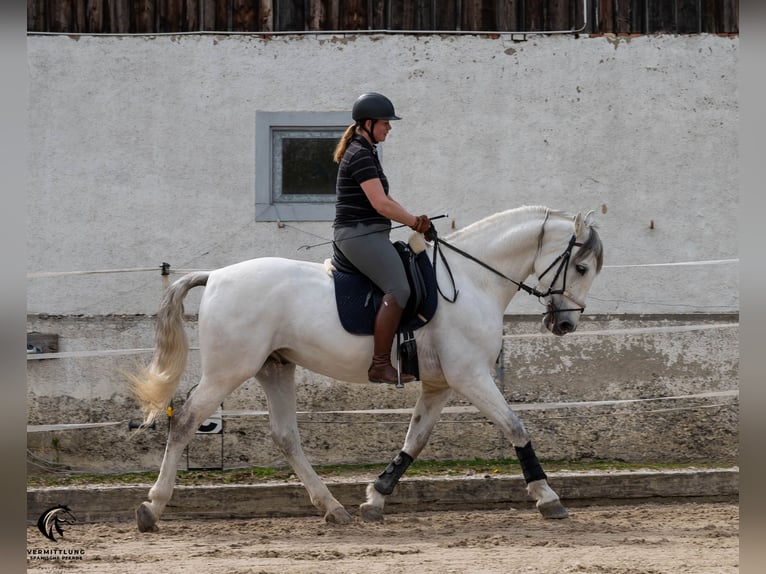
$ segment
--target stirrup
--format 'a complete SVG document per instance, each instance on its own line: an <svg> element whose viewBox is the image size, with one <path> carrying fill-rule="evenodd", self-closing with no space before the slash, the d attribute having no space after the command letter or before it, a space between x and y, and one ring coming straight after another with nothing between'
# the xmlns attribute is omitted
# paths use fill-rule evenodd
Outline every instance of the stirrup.
<svg viewBox="0 0 766 574"><path fill-rule="evenodd" d="M399 363L396 364L398 368L394 368L389 359L384 365L375 365L375 359L374 359L368 370L368 381L374 383L378 383L395 384L397 388L403 388L404 383L416 381L416 376L406 373L402 373ZM371 376L371 372L377 368L380 372L378 374L383 376Z"/></svg>
<svg viewBox="0 0 766 574"><path fill-rule="evenodd" d="M395 380L381 377L371 377L368 370L368 381L373 383L393 384L398 388L403 388L405 383L413 382L417 380L413 374L402 373L397 369L397 377Z"/></svg>

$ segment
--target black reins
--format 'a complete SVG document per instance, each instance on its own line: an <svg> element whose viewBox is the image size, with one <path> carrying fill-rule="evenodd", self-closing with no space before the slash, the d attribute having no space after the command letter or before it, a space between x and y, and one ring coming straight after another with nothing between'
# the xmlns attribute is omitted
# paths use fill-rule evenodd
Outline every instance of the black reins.
<svg viewBox="0 0 766 574"><path fill-rule="evenodd" d="M584 306L573 298L566 290L566 281L567 269L571 256L573 246L582 246L573 235L564 251L537 277L539 281L558 264L555 274L546 292L541 291L524 283L515 280L470 254L438 237L436 230L433 226L428 232L434 244L432 264L436 272L437 260L437 254L442 262L452 285L453 297L447 297L442 291L437 279L437 290L444 299L453 304L456 300L459 292L456 287L455 280L448 263L443 253L438 246L443 245L475 263L517 286L518 290L522 290L531 295L535 296L539 299L543 299L552 295L562 295L581 306L571 309L549 309L548 313L555 313L574 310L584 312ZM562 288L553 290L553 286L561 274L563 269ZM542 231L540 241L542 241Z"/></svg>

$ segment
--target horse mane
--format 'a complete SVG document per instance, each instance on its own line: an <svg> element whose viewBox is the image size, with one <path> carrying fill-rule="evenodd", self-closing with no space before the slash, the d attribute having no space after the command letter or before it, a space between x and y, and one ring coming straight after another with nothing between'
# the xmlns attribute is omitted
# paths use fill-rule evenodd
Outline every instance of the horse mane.
<svg viewBox="0 0 766 574"><path fill-rule="evenodd" d="M463 228L448 235L448 239L453 240L468 236L485 227L494 225L500 220L544 219L557 218L573 221L575 215L562 210L555 210L539 205L527 205L506 210L489 216L472 223ZM603 265L603 246L599 235L596 229L597 225L588 214L585 218L585 224L590 231L587 238L575 256L574 261L578 262L593 254L596 259L598 273Z"/></svg>
<svg viewBox="0 0 766 574"><path fill-rule="evenodd" d="M536 215L541 219L545 219L546 213L563 215L563 212L555 211L543 206L522 206L495 213L472 223L463 228L455 231L447 236L451 239L457 239L464 235L469 235L483 228L495 225L499 220L512 219L529 219Z"/></svg>

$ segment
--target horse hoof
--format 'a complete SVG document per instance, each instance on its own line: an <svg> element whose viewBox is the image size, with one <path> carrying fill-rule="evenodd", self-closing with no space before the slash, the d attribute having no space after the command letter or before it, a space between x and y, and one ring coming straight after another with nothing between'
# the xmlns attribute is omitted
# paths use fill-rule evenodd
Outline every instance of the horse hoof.
<svg viewBox="0 0 766 574"><path fill-rule="evenodd" d="M537 507L544 518L553 519L563 519L568 517L569 513L559 500L554 500L546 503L538 504Z"/></svg>
<svg viewBox="0 0 766 574"><path fill-rule="evenodd" d="M324 518L327 523L343 525L348 524L352 522L352 517L343 507L339 507L329 511L325 514Z"/></svg>
<svg viewBox="0 0 766 574"><path fill-rule="evenodd" d="M148 503L144 502L136 509L136 519L139 532L156 532L159 530L156 524L157 521L149 507Z"/></svg>
<svg viewBox="0 0 766 574"><path fill-rule="evenodd" d="M360 510L362 519L366 522L383 522L384 518L383 510L380 507L368 504L360 504Z"/></svg>

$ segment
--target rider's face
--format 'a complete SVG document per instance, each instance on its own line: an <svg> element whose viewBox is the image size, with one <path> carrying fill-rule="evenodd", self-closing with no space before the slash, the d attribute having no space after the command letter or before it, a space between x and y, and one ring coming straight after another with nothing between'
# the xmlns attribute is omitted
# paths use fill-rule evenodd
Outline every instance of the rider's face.
<svg viewBox="0 0 766 574"><path fill-rule="evenodd" d="M374 136L377 141L381 142L385 141L387 135L391 129L391 125L389 120L380 120L376 121L372 130Z"/></svg>

